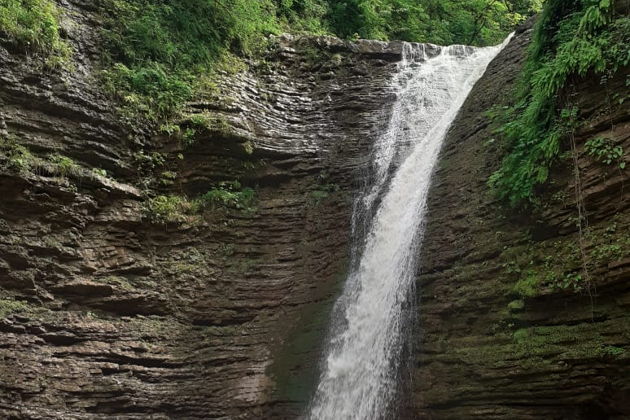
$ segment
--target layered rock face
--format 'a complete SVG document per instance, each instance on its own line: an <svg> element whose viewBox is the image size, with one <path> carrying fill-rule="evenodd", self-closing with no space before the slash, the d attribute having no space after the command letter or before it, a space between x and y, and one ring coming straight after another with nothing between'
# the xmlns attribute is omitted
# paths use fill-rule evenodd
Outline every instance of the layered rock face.
<svg viewBox="0 0 630 420"><path fill-rule="evenodd" d="M418 285L419 314L410 411L414 417L441 419L618 419L630 417L630 311L630 225L628 171L621 168L627 156L607 164L588 153L587 141L603 137L611 148L630 149L630 113L625 99L627 70L612 80L594 76L575 82L565 93L567 109L575 105L584 123L572 132L564 146L567 151L551 175L551 180L541 193L541 205L523 215L505 208L492 197L485 181L499 167L501 152L495 141L488 110L510 103L531 32L526 26L497 58L471 94L447 137L432 189ZM583 218L581 234L578 228L578 202ZM572 152L571 136L576 146Z"/></svg>
<svg viewBox="0 0 630 420"><path fill-rule="evenodd" d="M329 38L277 38L264 62L238 74L224 74L218 82L220 95L190 104L188 112L222 122L199 131L195 143L184 148L179 138L153 134L139 121L125 121L98 88L98 15L86 2L70 1L64 7L64 27L74 50L72 71L50 71L4 42L0 46L0 118L2 142L0 161L0 418L287 418L296 416L308 398L320 353L321 334L326 330L330 305L345 274L353 192L368 162L370 146L386 120L393 96L388 86L403 47L400 43L344 42ZM255 191L254 208L247 211L216 209L172 223L153 224L147 209L147 198L158 193L194 196L208 191L216 182L238 180Z"/></svg>
<svg viewBox="0 0 630 420"><path fill-rule="evenodd" d="M0 414L2 418L26 419L37 418L296 418L313 389L332 302L346 273L352 198L368 173L370 146L386 124L394 97L388 85L403 51L401 43L346 42L330 38L276 38L265 59L245 72L220 76L219 94L190 103L182 127L194 125L196 116L214 122L198 130L196 141L186 146L180 137L151 132L143 121L127 121L99 88L99 15L87 1L64 1L64 29L74 49L72 70L51 71L0 39ZM500 163L487 110L509 102L532 31L524 26L476 86L446 140L431 197L418 286L419 318L410 391L404 398L407 418L465 419L622 418L629 416L628 325L630 254L627 175L617 164L605 165L586 153L585 141L602 136L630 150L629 111L614 95L625 88L623 76L606 82L591 77L576 84L573 99L587 123L575 132L576 150L555 169L549 189L540 193L545 206L528 215L514 215L494 200L485 181ZM160 194L198 197L218 182L235 180L255 191L254 209L241 210L216 208L172 222L155 223L148 198ZM578 233L576 195L588 216L588 228ZM574 176L572 155L577 157L580 178Z"/></svg>

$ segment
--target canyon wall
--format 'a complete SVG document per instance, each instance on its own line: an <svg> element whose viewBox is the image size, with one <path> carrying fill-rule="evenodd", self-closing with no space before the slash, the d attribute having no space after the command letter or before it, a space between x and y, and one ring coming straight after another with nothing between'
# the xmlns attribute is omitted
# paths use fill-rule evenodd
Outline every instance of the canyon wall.
<svg viewBox="0 0 630 420"><path fill-rule="evenodd" d="M486 180L500 166L501 146L496 139L491 115L503 106L511 104L531 33L531 24L520 28L511 44L500 54L471 93L447 137L428 203L429 211L417 285L418 311L410 413L423 419L618 419L630 417L630 309L630 200L627 169L621 169L628 156L607 164L590 155L585 148L586 141L602 137L611 139L611 146L630 150L630 111L627 104L626 69L613 78L592 75L576 81L567 89L568 107L577 106L580 125L574 130L575 152L568 138L563 147L568 151L552 170L549 182L539 192L540 203L526 211L507 208L493 198ZM582 233L578 228L577 196L583 208ZM575 177L574 162L579 166L579 177Z"/></svg>
<svg viewBox="0 0 630 420"><path fill-rule="evenodd" d="M9 41L0 39L0 128L2 137L0 165L0 418L290 418L303 409L312 388L330 308L346 270L352 197L368 164L370 145L386 120L393 97L388 84L402 53L402 44L365 41L353 43L330 38L275 38L264 60L250 63L250 71L219 74L218 92L189 104L180 126L187 127L198 115L221 123L198 130L194 144L185 146L180 138L150 131L142 120L129 120L99 88L99 15L87 1L64 2L62 27L74 51L69 69L47 70L40 60L13 49ZM152 222L149 196L178 194L196 197L220 182L236 180L255 191L253 208L241 210L217 208L162 224Z"/></svg>
<svg viewBox="0 0 630 420"><path fill-rule="evenodd" d="M100 88L100 16L88 1L72 0L63 3L63 31L74 49L71 68L52 71L0 38L0 417L17 419L58 418L296 418L312 393L331 307L347 271L352 198L368 176L370 146L387 123L394 97L389 83L403 52L401 42L347 41L324 37L274 37L264 60L250 63L249 70L218 75L218 92L190 103L179 125L190 128L200 117L213 119L188 146L180 136L153 132L143 120L130 120ZM527 24L494 62L467 100L446 141L432 191L418 286L418 318L409 393L403 397L407 418L622 418L629 415L628 331L630 222L625 170L598 162L583 149L586 140L605 134L626 150L630 147L628 108L612 96L625 88L623 77L602 83L594 76L576 84L576 103L587 122L575 134L580 175L578 190L588 214L589 229L580 236L576 228L575 180L570 155L555 169L549 187L540 193L543 205L527 214L513 212L494 200L485 179L499 166L501 152L487 111L510 101L532 31ZM159 195L199 196L220 182L236 180L255 191L255 201L247 210L216 208L164 222L152 218L150 198ZM588 258L588 282L576 280L583 254ZM530 282L554 273L553 281Z"/></svg>

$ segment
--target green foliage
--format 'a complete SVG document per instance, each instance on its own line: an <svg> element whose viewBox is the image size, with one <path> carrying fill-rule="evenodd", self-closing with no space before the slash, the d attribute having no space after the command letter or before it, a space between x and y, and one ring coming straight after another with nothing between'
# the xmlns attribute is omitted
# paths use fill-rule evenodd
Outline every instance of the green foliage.
<svg viewBox="0 0 630 420"><path fill-rule="evenodd" d="M492 0L476 0L454 1L432 0L351 0L342 2L330 1L330 20L334 33L348 38L357 35L364 38L395 39L443 44L455 44L486 45L499 43L516 24L540 9L541 1L537 0L506 1Z"/></svg>
<svg viewBox="0 0 630 420"><path fill-rule="evenodd" d="M151 172L157 168L164 166L166 159L165 155L161 153L157 152L146 153L142 150L132 155L137 168L141 172Z"/></svg>
<svg viewBox="0 0 630 420"><path fill-rule="evenodd" d="M620 161L623 156L623 147L616 145L614 145L611 139L599 136L589 140L585 144L585 149L589 156L593 156L598 161L604 164L609 165L619 162L618 164L620 169L625 169L625 162L620 162Z"/></svg>
<svg viewBox="0 0 630 420"><path fill-rule="evenodd" d="M193 94L192 75L186 72L172 72L165 66L158 63L149 62L142 66L135 66L129 67L121 63L116 63L103 72L104 86L106 90L119 96L119 98L128 109L139 112L151 119L155 120L167 117L184 104Z"/></svg>
<svg viewBox="0 0 630 420"><path fill-rule="evenodd" d="M20 172L25 172L30 170L37 164L37 160L26 147L19 144L16 138L9 136L0 136L0 156L4 157L5 163L2 165L13 171Z"/></svg>
<svg viewBox="0 0 630 420"><path fill-rule="evenodd" d="M219 115L212 115L208 113L199 113L190 115L187 122L189 126L183 131L182 136L184 146L190 146L195 143L197 134L201 132L208 132L217 134L228 138L232 136L231 127L227 120Z"/></svg>
<svg viewBox="0 0 630 420"><path fill-rule="evenodd" d="M219 207L229 208L249 211L253 211L254 195L254 189L247 187L243 188L241 184L237 181L227 181L218 183L216 187L201 195L198 200L200 205L205 208L215 209Z"/></svg>
<svg viewBox="0 0 630 420"><path fill-rule="evenodd" d="M621 356L625 354L625 349L620 347L614 346L605 346L602 350L603 354L607 356L613 357L617 357Z"/></svg>
<svg viewBox="0 0 630 420"><path fill-rule="evenodd" d="M187 220L187 215L193 214L198 211L198 206L184 197L172 195L161 195L148 200L145 206L145 216L152 222L157 224L180 223Z"/></svg>
<svg viewBox="0 0 630 420"><path fill-rule="evenodd" d="M467 0L463 1L413 0L220 0L185 0L174 2L158 0L99 0L100 7L108 17L105 24L106 68L103 74L105 88L121 100L131 115L139 112L152 120L163 120L178 112L195 93L210 86L204 82L218 68L239 68L241 63L229 57L257 54L266 44L266 35L282 32L332 33L346 38L357 37L429 42L445 44L460 43L483 45L498 43L520 21L539 7L540 0Z"/></svg>
<svg viewBox="0 0 630 420"><path fill-rule="evenodd" d="M26 146L20 145L15 137L6 137L0 136L0 160L4 157L4 166L13 171L21 173L32 172L42 172L52 175L58 175L62 177L66 177L78 174L80 170L80 166L74 162L71 158L55 153L48 156L46 160L40 158L33 155Z"/></svg>
<svg viewBox="0 0 630 420"><path fill-rule="evenodd" d="M101 0L102 8L110 15L105 30L108 68L104 73L105 87L120 98L130 109L141 112L151 119L163 119L178 111L196 90L203 87L202 75L207 74L215 67L217 62L228 51L240 54L250 54L262 48L265 34L278 31L272 2L265 0L184 0L176 2L165 2L158 0Z"/></svg>
<svg viewBox="0 0 630 420"><path fill-rule="evenodd" d="M339 185L332 183L327 183L316 186L318 187L309 193L310 203L316 206L320 204L332 194L339 191L340 189ZM323 180L327 179L327 175L322 178L320 177Z"/></svg>
<svg viewBox="0 0 630 420"><path fill-rule="evenodd" d="M25 302L9 299L0 299L0 320L5 318L9 315L13 313L20 312L24 312L29 310L29 305Z"/></svg>
<svg viewBox="0 0 630 420"><path fill-rule="evenodd" d="M581 293L589 289L589 285L583 273L584 264L579 247L571 237L551 242L531 244L525 249L520 249L517 254L510 256L508 262L502 265L506 273L516 281L513 288L514 294L523 297L532 297L551 292L562 292ZM606 226L592 227L584 232L585 262L588 272L595 273L607 270L610 263L622 260L630 255L630 236L626 225L618 226L617 221Z"/></svg>
<svg viewBox="0 0 630 420"><path fill-rule="evenodd" d="M99 277L94 277L95 281L110 285L114 287L129 291L133 290L134 288L125 277L117 276L109 275L111 276Z"/></svg>
<svg viewBox="0 0 630 420"><path fill-rule="evenodd" d="M93 174L100 177L107 178L108 176L108 174L106 170L101 168L92 168L92 170L91 170Z"/></svg>
<svg viewBox="0 0 630 420"><path fill-rule="evenodd" d="M560 113L558 109L562 104L559 97L571 77L583 77L590 72L610 76L620 67L630 63L628 17L613 16L611 2L607 0L583 0L572 2L549 0L538 23L521 83L518 102L501 116L498 132L506 141L507 153L500 169L490 177L489 183L499 197L507 201L513 206L534 201L535 187L546 182L551 167L560 154L562 140L577 126L577 110L570 107Z"/></svg>
<svg viewBox="0 0 630 420"><path fill-rule="evenodd" d="M163 186L170 186L174 184L176 179L177 179L177 173L176 173L172 171L165 171L161 173L160 180L160 184Z"/></svg>
<svg viewBox="0 0 630 420"><path fill-rule="evenodd" d="M322 34L330 32L330 27L327 16L330 11L330 0L274 0L280 25L283 30L289 29L296 32L305 32L313 34Z"/></svg>
<svg viewBox="0 0 630 420"><path fill-rule="evenodd" d="M515 300L510 302L507 307L510 312L517 312L522 311L525 307L525 303L524 301L519 299L520 300Z"/></svg>
<svg viewBox="0 0 630 420"><path fill-rule="evenodd" d="M25 50L38 52L48 57L48 65L55 66L62 64L71 54L71 50L67 43L61 40L59 26L59 12L54 2L50 0L0 0L0 32L6 35L17 45Z"/></svg>
<svg viewBox="0 0 630 420"><path fill-rule="evenodd" d="M160 195L150 199L145 203L144 214L150 221L157 224L180 223L187 221L207 210L230 209L248 212L254 212L255 193L252 188L244 187L237 181L227 181L218 183L214 188L194 199L175 195Z"/></svg>
<svg viewBox="0 0 630 420"><path fill-rule="evenodd" d="M60 175L64 177L76 174L79 170L80 167L69 157L58 154L51 154L48 158L49 162L55 165L55 169Z"/></svg>

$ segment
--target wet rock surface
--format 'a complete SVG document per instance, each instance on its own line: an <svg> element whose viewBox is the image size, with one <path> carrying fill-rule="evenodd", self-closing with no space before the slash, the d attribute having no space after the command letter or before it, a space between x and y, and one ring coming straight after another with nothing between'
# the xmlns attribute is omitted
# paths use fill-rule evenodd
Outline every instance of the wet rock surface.
<svg viewBox="0 0 630 420"><path fill-rule="evenodd" d="M621 419L630 416L629 326L630 230L628 171L618 168L622 160L606 165L587 153L585 142L602 135L625 150L630 150L630 114L627 104L611 102L607 92L623 92L626 72L604 84L599 76L589 77L572 85L568 105L575 105L585 122L574 133L579 174L577 191L572 154L566 154L552 172L550 183L540 192L541 207L521 214L501 206L490 193L485 181L498 166L500 153L487 110L510 103L531 31L525 27L495 60L470 95L448 134L433 184L420 273L417 279L419 326L415 333L415 346L410 417L442 419ZM576 193L581 197L588 219L581 236L577 230ZM582 269L585 258L588 271ZM537 284L529 291L526 285Z"/></svg>

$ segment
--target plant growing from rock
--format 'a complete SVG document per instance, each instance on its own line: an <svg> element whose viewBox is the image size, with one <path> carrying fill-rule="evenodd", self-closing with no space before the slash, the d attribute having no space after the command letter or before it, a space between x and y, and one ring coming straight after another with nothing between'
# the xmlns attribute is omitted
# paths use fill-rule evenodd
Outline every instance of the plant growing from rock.
<svg viewBox="0 0 630 420"><path fill-rule="evenodd" d="M572 78L585 76L590 72L610 78L622 67L630 63L628 48L630 41L630 18L613 14L613 3L609 0L585 0L567 3L561 0L551 0L546 3L535 31L516 104L503 113L501 126L497 133L506 141L507 151L500 169L489 178L489 184L499 197L514 206L535 202L535 187L547 181L550 169L561 153L562 143L568 132L567 120L579 125L575 115L557 111L567 105L563 100L564 96L560 94Z"/></svg>
<svg viewBox="0 0 630 420"><path fill-rule="evenodd" d="M71 47L61 38L59 25L60 15L59 10L54 2L50 0L1 0L0 5L0 34L5 34L16 45L24 50L37 53L46 58L46 64L51 67L59 67L66 63L71 54Z"/></svg>
<svg viewBox="0 0 630 420"><path fill-rule="evenodd" d="M243 210L250 212L255 210L253 206L255 193L253 189L248 187L244 187L237 181L228 181L218 183L215 187L199 197L198 201L202 208L218 209L219 207Z"/></svg>
<svg viewBox="0 0 630 420"><path fill-rule="evenodd" d="M60 176L65 177L75 175L80 171L80 166L74 162L74 160L69 157L59 154L55 153L48 156L48 161L54 165L54 169Z"/></svg>
<svg viewBox="0 0 630 420"><path fill-rule="evenodd" d="M585 144L585 149L589 156L594 157L597 161L607 165L618 164L619 169L624 169L626 165L622 160L624 152L622 147L614 144L612 140L605 137L599 136L589 140Z"/></svg>

